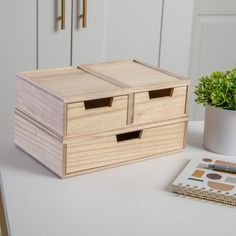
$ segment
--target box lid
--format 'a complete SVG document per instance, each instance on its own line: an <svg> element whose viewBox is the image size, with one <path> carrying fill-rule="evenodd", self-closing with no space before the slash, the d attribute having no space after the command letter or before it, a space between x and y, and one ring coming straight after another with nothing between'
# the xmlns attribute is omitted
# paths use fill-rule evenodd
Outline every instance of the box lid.
<svg viewBox="0 0 236 236"><path fill-rule="evenodd" d="M105 97L122 95L131 93L151 90L189 85L189 80L184 79L165 71L162 71L140 62L133 60L127 61L119 61L88 65L78 67L71 67L51 69L30 71L26 72L18 73L17 76L28 81L38 87L47 91L67 103Z"/></svg>

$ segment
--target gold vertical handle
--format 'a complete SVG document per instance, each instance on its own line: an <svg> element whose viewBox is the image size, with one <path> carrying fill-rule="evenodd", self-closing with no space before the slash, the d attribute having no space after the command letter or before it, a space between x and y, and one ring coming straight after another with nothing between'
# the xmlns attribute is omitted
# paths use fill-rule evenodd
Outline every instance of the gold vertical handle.
<svg viewBox="0 0 236 236"><path fill-rule="evenodd" d="M64 30L65 28L65 0L61 0L61 18L60 16L61 22L61 30Z"/></svg>
<svg viewBox="0 0 236 236"><path fill-rule="evenodd" d="M83 0L83 13L82 17L83 15L82 27L85 28L87 27L87 0Z"/></svg>

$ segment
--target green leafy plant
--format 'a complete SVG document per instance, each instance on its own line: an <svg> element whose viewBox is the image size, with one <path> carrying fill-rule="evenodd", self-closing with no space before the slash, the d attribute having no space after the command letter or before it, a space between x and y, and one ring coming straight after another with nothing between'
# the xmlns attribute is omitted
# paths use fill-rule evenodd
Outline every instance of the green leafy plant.
<svg viewBox="0 0 236 236"><path fill-rule="evenodd" d="M213 72L208 76L202 77L199 79L199 83L195 88L195 96L196 94L195 102L199 104L208 105L206 104L216 107L229 110L236 110L236 68L235 66L232 70L224 72L221 72L217 71Z"/></svg>

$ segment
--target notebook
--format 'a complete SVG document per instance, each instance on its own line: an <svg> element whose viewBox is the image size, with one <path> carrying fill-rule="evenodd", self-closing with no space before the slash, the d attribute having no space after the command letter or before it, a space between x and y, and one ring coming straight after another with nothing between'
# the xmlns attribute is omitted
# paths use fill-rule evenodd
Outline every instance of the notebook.
<svg viewBox="0 0 236 236"><path fill-rule="evenodd" d="M207 167L209 164L226 165L236 167L236 157L235 161L217 158L218 159L209 158L203 157L205 158L193 158L182 171L177 177L174 181L171 186L173 191L179 194L213 201L217 202L231 205L236 206L236 174L225 172L213 170Z"/></svg>

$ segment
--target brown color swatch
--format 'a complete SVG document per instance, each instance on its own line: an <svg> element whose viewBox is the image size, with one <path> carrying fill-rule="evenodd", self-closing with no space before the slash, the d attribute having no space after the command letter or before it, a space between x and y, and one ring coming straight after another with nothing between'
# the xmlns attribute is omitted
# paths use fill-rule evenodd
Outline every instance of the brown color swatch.
<svg viewBox="0 0 236 236"><path fill-rule="evenodd" d="M222 191L229 191L233 189L234 187L235 186L227 184L221 183L220 183L212 181L208 181L208 186L211 188Z"/></svg>
<svg viewBox="0 0 236 236"><path fill-rule="evenodd" d="M210 173L206 175L209 179L212 179L217 180L222 178L222 176L218 174L214 173Z"/></svg>
<svg viewBox="0 0 236 236"><path fill-rule="evenodd" d="M212 162L212 159L208 158L204 158L203 161L206 162Z"/></svg>

